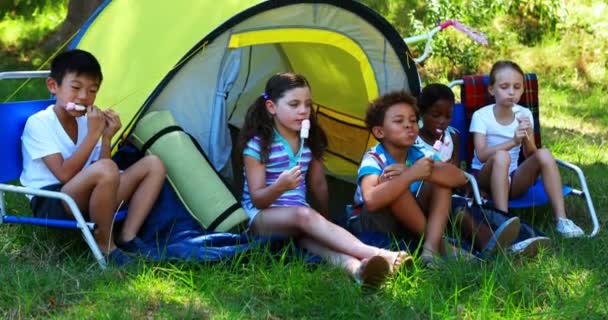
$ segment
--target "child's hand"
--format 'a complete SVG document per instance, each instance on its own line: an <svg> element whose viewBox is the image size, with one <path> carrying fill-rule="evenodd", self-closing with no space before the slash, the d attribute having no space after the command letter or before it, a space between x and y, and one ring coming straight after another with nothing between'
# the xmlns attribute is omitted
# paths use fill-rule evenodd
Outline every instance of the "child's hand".
<svg viewBox="0 0 608 320"><path fill-rule="evenodd" d="M519 123L518 129L524 130L525 138L527 139L531 136L533 135L532 126L532 125L529 118L527 117L518 117L517 120Z"/></svg>
<svg viewBox="0 0 608 320"><path fill-rule="evenodd" d="M378 180L378 184L379 184L392 179L394 177L399 175L405 170L406 166L403 164L393 164L384 168L383 173L379 176Z"/></svg>
<svg viewBox="0 0 608 320"><path fill-rule="evenodd" d="M521 122L520 122L514 133L513 140L516 145L518 145L522 143L522 141L528 137L528 134L527 129L530 127L525 124L529 125L529 121L525 122L523 121Z"/></svg>
<svg viewBox="0 0 608 320"><path fill-rule="evenodd" d="M415 176L415 180L422 180L430 176L432 172L434 166L434 162L432 158L428 157L423 157L416 161L410 168L414 174Z"/></svg>
<svg viewBox="0 0 608 320"><path fill-rule="evenodd" d="M106 125L104 130L103 131L103 137L110 138L114 136L118 131L121 127L121 123L120 118L116 112L110 109L101 112L103 113L105 119L105 123Z"/></svg>
<svg viewBox="0 0 608 320"><path fill-rule="evenodd" d="M105 118L102 111L95 106L88 106L86 115L87 117L88 133L93 135L98 138L102 133L106 127L106 123Z"/></svg>
<svg viewBox="0 0 608 320"><path fill-rule="evenodd" d="M301 175L301 166L297 165L290 170L286 170L281 173L275 183L279 186L286 191L294 189L298 187L302 178Z"/></svg>

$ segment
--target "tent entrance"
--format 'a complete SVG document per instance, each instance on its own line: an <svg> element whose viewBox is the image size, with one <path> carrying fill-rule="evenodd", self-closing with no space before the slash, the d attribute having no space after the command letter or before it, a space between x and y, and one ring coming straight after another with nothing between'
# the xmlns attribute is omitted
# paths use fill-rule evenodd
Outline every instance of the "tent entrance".
<svg viewBox="0 0 608 320"><path fill-rule="evenodd" d="M361 47L351 39L339 33L327 30L304 28L280 28L254 31L250 31L232 34L230 38L228 48L233 49L249 46L274 43L277 44L300 43L316 45L321 44L335 47L349 54L358 62L365 86L368 97L374 97L378 95L378 90L372 67L365 53Z"/></svg>
<svg viewBox="0 0 608 320"><path fill-rule="evenodd" d="M241 51L240 71L227 100L230 123L236 127L241 127L248 104L263 92L265 81L274 73L284 71L293 71L304 75L310 82L319 122L328 136L329 146L324 162L329 174L344 180L354 182L359 161L366 149L375 142L366 128L363 120L367 102L378 95L378 87L373 68L368 59L367 55L355 41L339 33L322 29L282 28L251 31L232 34L228 42L229 52Z"/></svg>

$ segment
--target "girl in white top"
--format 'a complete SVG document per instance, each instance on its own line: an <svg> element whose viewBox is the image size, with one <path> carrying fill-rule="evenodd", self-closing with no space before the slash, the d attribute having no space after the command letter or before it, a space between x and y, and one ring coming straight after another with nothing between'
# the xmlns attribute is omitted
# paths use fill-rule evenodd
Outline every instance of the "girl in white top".
<svg viewBox="0 0 608 320"><path fill-rule="evenodd" d="M471 121L470 130L474 135L474 143L475 151L472 168L478 171L478 182L480 187L491 193L495 206L504 211L508 211L508 200L523 195L534 183L539 174L542 176L544 188L550 200L557 222L557 231L565 237L579 237L584 235L583 231L569 219L566 215L562 191L562 183L555 160L551 152L544 148L538 149L534 143L533 120L531 112L527 109L517 104L524 90L524 74L522 70L516 63L509 61L498 61L493 65L490 75L489 92L495 99L496 103L482 108L474 113ZM519 149L523 148L525 159L518 167Z"/></svg>

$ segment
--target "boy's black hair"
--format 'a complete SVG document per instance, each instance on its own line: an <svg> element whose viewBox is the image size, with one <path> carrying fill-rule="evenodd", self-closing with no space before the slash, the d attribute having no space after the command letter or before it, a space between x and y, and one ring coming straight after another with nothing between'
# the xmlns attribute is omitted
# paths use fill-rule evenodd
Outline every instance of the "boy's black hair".
<svg viewBox="0 0 608 320"><path fill-rule="evenodd" d="M97 79L101 84L103 77L100 65L96 58L90 53L86 51L78 49L72 49L59 54L52 60L51 65L50 77L54 79L60 86L66 73L76 73L76 75L85 75Z"/></svg>
<svg viewBox="0 0 608 320"><path fill-rule="evenodd" d="M401 103L407 104L412 107L416 114L417 118L419 117L419 111L417 107L416 98L402 89L398 91L393 91L381 96L370 102L367 109L365 121L368 128L371 131L373 127L382 126L383 124L386 112L391 106Z"/></svg>
<svg viewBox="0 0 608 320"><path fill-rule="evenodd" d="M496 73L497 73L501 70L506 68L510 68L514 70L522 75L522 78L526 78L525 77L524 73L521 67L516 63L512 61L506 60L500 60L496 62L492 66L489 78L489 85L492 86L496 81Z"/></svg>
<svg viewBox="0 0 608 320"><path fill-rule="evenodd" d="M263 164L267 161L270 154L270 149L274 135L274 121L271 114L267 110L265 104L266 100L270 100L276 103L288 91L297 88L307 87L310 89L309 83L304 76L289 72L274 74L267 82L265 88L265 92L257 98L249 108L246 115L244 124L240 133L239 144L239 150L244 150L249 140L258 135L261 140L261 150L260 154ZM327 138L321 127L317 123L315 114L313 108L309 118L311 126L310 127L309 139L306 141L315 159L321 159L328 143Z"/></svg>
<svg viewBox="0 0 608 320"><path fill-rule="evenodd" d="M447 86L443 84L438 83L434 83L426 86L422 91L420 96L418 100L418 107L421 114L423 115L427 112L430 107L438 101L443 100L449 101L453 105L455 102L455 98L454 94L451 89Z"/></svg>

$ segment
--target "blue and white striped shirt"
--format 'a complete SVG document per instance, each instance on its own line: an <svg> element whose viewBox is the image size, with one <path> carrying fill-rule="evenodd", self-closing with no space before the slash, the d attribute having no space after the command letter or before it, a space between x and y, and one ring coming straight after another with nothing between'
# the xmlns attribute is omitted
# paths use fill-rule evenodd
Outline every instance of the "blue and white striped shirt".
<svg viewBox="0 0 608 320"><path fill-rule="evenodd" d="M364 155L358 170L357 187L354 198L354 202L356 206L364 205L361 187L361 182L366 175L381 175L385 167L397 163L384 148L382 144L377 144L377 145L369 149ZM406 166L410 167L420 158L424 157L424 153L416 146L410 146L408 150L406 162ZM411 193L416 193L422 181L415 181L409 186Z"/></svg>

